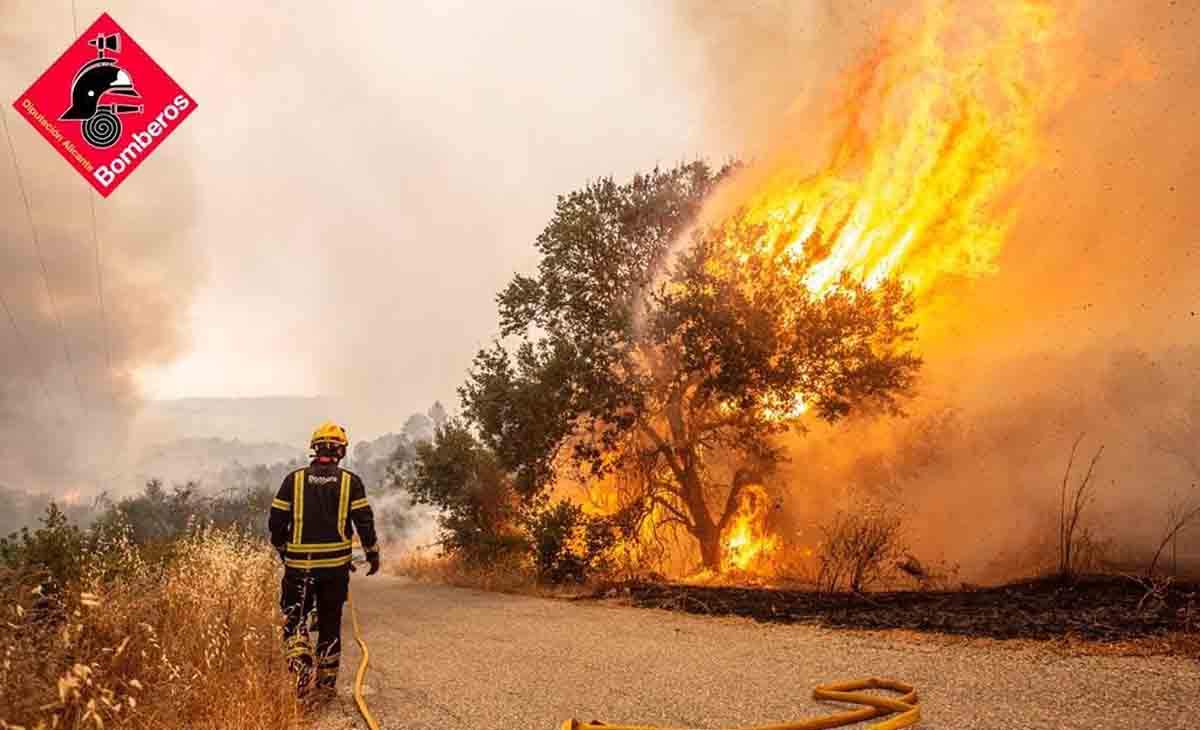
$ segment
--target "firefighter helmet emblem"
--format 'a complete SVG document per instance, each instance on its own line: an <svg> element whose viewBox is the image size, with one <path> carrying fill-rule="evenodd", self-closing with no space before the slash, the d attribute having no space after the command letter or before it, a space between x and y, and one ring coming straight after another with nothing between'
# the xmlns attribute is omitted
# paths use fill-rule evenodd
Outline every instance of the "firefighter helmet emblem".
<svg viewBox="0 0 1200 730"><path fill-rule="evenodd" d="M129 73L119 65L115 59L107 55L108 51L120 53L120 33L98 36L87 44L97 48L98 57L85 63L76 74L72 83L71 96L71 106L59 117L60 121L82 121L82 134L86 142L95 148L104 149L113 146L121 137L122 125L119 115L143 112L143 105L113 103L108 97L113 95L140 98Z"/></svg>

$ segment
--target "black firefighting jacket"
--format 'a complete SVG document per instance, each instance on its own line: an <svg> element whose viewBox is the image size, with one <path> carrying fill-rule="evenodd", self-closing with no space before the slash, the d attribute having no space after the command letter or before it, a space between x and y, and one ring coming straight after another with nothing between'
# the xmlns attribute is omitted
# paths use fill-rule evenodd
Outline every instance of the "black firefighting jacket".
<svg viewBox="0 0 1200 730"><path fill-rule="evenodd" d="M378 550L373 512L369 504L363 482L356 474L340 468L336 463L314 460L309 467L292 472L282 483L270 509L269 529L273 546L282 553L287 567L301 569L348 567L351 561L351 540L356 530L365 550L370 553Z"/></svg>

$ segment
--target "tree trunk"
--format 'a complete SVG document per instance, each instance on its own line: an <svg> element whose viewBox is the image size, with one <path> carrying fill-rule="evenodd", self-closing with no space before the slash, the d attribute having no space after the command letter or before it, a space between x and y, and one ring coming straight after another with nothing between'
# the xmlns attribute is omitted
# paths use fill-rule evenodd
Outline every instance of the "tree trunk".
<svg viewBox="0 0 1200 730"><path fill-rule="evenodd" d="M722 552L719 533L715 526L706 531L696 530L695 535L700 544L701 555L704 567L715 572L720 572L722 560Z"/></svg>
<svg viewBox="0 0 1200 730"><path fill-rule="evenodd" d="M698 475L693 468L687 468L684 474L682 496L692 522L690 530L699 543L704 568L719 572L721 567L722 552L720 543L721 529L711 516L704 498L703 488Z"/></svg>

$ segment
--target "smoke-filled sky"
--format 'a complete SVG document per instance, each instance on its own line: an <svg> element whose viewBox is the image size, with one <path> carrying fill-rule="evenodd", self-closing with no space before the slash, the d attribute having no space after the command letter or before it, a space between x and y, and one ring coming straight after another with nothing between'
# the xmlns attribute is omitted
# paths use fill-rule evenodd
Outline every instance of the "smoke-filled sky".
<svg viewBox="0 0 1200 730"><path fill-rule="evenodd" d="M22 335L0 318L0 464L38 484L104 467L124 443L126 418L141 397L335 395L348 403L343 417L360 437L396 428L409 413L452 395L475 350L495 334L494 294L514 272L534 266L533 240L551 212L556 197L601 174L625 178L637 171L699 157L767 159L803 137L831 82L872 43L889 15L905 12L897 3L835 0L558 2L233 3L77 2L80 29L106 10L199 102L199 110L110 199L95 201L107 326L101 312L87 186L8 105L73 39L71 2L9 0L0 7L0 98L29 196L41 250L34 244L7 148L0 156L0 286ZM1082 3L1076 19L1080 89L1051 122L1043 162L1020 192L1025 209L999 259L1000 274L977 284L947 326L968 343L930 369L978 368L992 356L1101 348L1104 360L1121 345L1157 348L1197 342L1200 304L1196 198L1200 11L1194 3ZM960 387L976 400L1029 372L1007 366L993 378L970 377ZM12 448L31 436L51 448Z"/></svg>
<svg viewBox="0 0 1200 730"><path fill-rule="evenodd" d="M342 417L360 438L393 428L437 398L450 402L472 354L495 333L494 294L514 272L534 264L532 242L559 195L599 175L627 176L640 169L716 153L704 139L703 112L687 77L700 63L665 41L673 18L655 3L463 2L341 3L76 3L78 28L106 10L199 102L199 111L111 199L95 201L108 324L106 337L86 185L8 105L73 38L72 3L20 1L0 5L0 91L42 249L39 261L7 148L0 169L0 282L23 337L2 320L3 434L33 428L58 448L0 454L0 462L47 475L52 464L96 467L104 458L79 455L77 447L119 448L123 422L106 410L134 411L137 397L335 395L348 405Z"/></svg>

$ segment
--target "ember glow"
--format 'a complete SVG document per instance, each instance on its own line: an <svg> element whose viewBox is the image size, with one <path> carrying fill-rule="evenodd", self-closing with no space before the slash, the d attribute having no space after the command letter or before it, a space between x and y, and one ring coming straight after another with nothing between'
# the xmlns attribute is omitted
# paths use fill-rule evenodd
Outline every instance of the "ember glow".
<svg viewBox="0 0 1200 730"><path fill-rule="evenodd" d="M729 257L715 266L733 265L761 256L801 263L805 286L819 296L846 274L871 286L895 277L914 292L918 325L935 316L929 304L940 280L967 280L992 272L1015 216L1010 195L1039 155L1039 133L1050 108L1068 84L1047 74L1060 20L1050 3L1018 0L999 4L983 16L950 3L930 2L917 22L893 21L866 58L845 75L812 128L826 131L829 142L822 166L801 172L797 163L766 162L770 174L756 183L735 179L730 193L713 201L704 221L732 231L725 241ZM767 491L759 486L745 494L735 520L722 536L723 570L769 575L782 541L767 528ZM806 406L798 396L792 404L762 404L780 420L802 418ZM797 155L782 149L773 159L792 160Z"/></svg>

